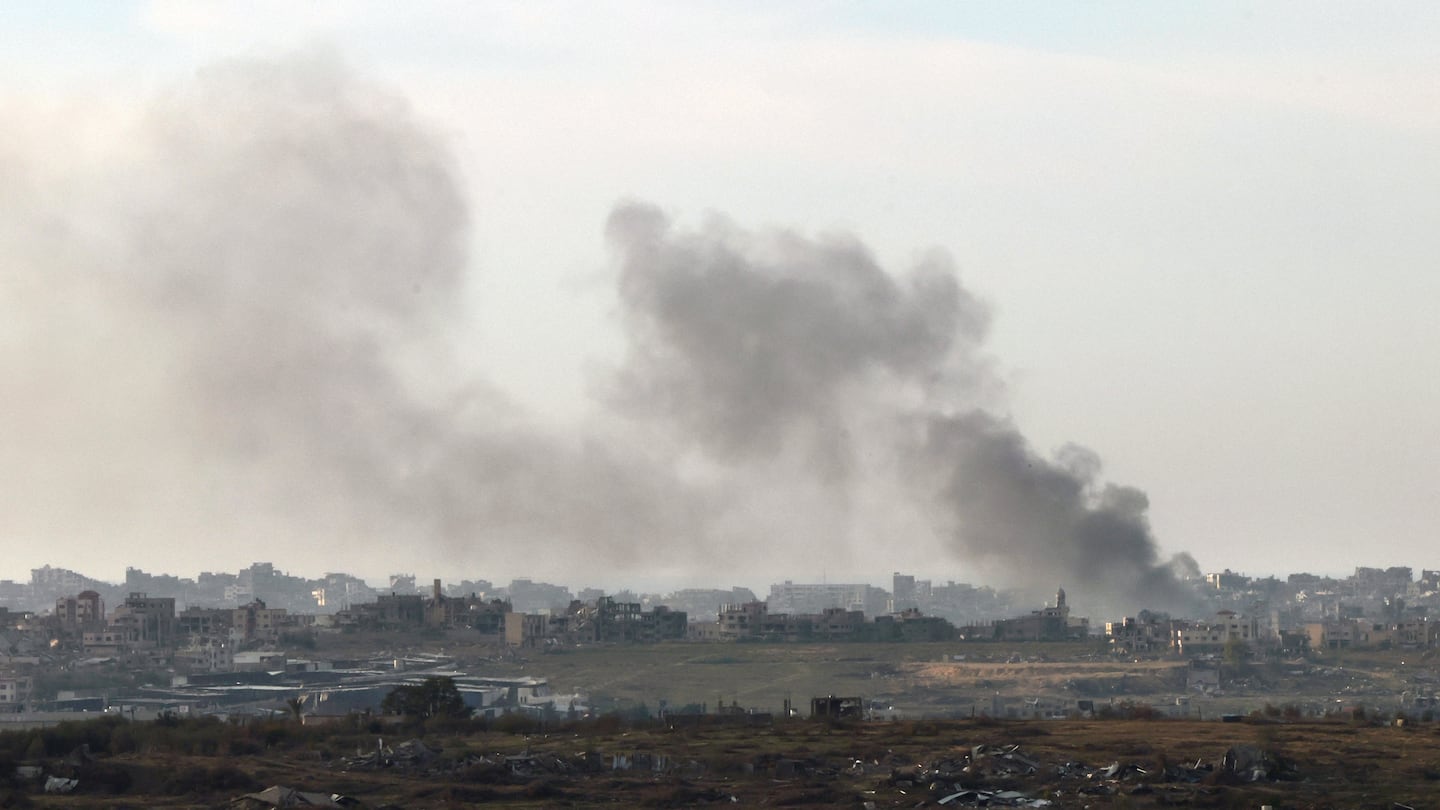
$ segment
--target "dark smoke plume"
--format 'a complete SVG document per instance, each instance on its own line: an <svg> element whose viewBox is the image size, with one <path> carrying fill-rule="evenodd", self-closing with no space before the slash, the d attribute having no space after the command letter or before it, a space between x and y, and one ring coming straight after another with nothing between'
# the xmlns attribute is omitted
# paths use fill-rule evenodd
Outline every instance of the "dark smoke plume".
<svg viewBox="0 0 1440 810"><path fill-rule="evenodd" d="M933 254L900 280L882 271L865 247L847 236L809 240L789 232L749 233L719 219L694 232L679 231L654 207L626 204L612 213L609 231L621 254L620 292L631 341L631 357L621 376L623 398L635 412L661 420L721 463L740 467L783 456L799 445L812 470L837 483L839 499L858 499L878 486L892 502L867 505L887 516L871 525L883 527L909 509L920 515L921 532L939 532L959 560L983 564L1039 597L1064 584L1082 605L1107 609L1187 609L1186 591L1169 566L1161 563L1146 517L1147 499L1138 489L1099 484L1100 458L1078 447L1064 448L1053 463L1036 455L1013 425L976 407L998 388L981 347L989 321L988 309L962 286L949 259ZM901 567L908 551L925 548L924 538L895 531L894 525L856 543L884 544ZM846 486L858 470L866 474L860 486ZM830 436L846 437L839 445L824 442Z"/></svg>
<svg viewBox="0 0 1440 810"><path fill-rule="evenodd" d="M931 470L941 473L939 504L947 509L957 547L965 559L996 561L1009 570L1023 571L1031 590L1043 589L1048 582L1068 586L1086 604L1118 614L1141 606L1184 613L1196 605L1171 566L1184 564L1188 557L1162 565L1147 517L1148 497L1138 489L1099 482L1099 458L1083 448L1068 447L1052 462L1039 457L1012 424L979 410L957 415L936 415L929 418L924 458Z"/></svg>

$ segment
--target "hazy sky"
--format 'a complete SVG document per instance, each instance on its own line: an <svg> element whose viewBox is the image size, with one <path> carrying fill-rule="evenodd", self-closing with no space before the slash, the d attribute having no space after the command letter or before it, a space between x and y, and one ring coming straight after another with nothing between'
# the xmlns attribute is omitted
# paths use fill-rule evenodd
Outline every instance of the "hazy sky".
<svg viewBox="0 0 1440 810"><path fill-rule="evenodd" d="M1189 551L1205 570L1348 572L1355 564L1437 567L1433 541L1440 522L1440 276L1440 8L1432 4L795 2L453 3L285 2L27 3L0 8L0 180L21 175L88 188L153 107L184 97L197 72L232 59L320 58L406 102L415 125L452 157L465 207L450 351L540 426L588 424L610 373L628 355L606 223L618 201L647 201L688 232L718 213L746 233L777 226L810 238L849 233L897 276L939 247L991 314L984 351L1005 391L993 399L1043 457L1076 442L1103 458L1103 478L1149 494L1148 521L1163 556ZM344 550L340 541L312 543L272 526L253 535L188 539L209 517L82 532L48 512L76 509L58 495L49 503L0 506L43 516L6 522L4 576L21 579L43 562L116 578L126 564L187 574L268 559L301 573L348 569L375 578L392 570L451 577L565 576L564 551L392 559L414 548ZM775 572L706 559L698 572L670 559L664 572L678 580L762 585L774 578L888 578L890 562L844 554L831 565ZM25 393L37 384L8 363L0 436L34 435ZM981 580L975 567L924 544L892 566L944 579ZM593 559L566 581L618 586L647 582L642 554L608 572ZM57 430L54 452L101 464L105 440ZM11 358L27 353L40 331L6 332ZM3 241L29 241L23 225L0 233L0 259L18 261ZM0 315L26 301L15 283L0 289ZM5 453L11 464L29 468L39 440ZM7 211L44 205L0 189ZM67 305L55 331L84 310Z"/></svg>

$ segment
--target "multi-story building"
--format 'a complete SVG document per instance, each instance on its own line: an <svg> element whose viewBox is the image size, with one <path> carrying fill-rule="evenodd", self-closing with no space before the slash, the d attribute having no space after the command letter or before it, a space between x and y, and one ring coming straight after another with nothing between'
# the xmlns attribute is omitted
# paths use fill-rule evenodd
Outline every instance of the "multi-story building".
<svg viewBox="0 0 1440 810"><path fill-rule="evenodd" d="M272 642L277 641L286 622L288 613L285 608L268 608L263 600L256 599L232 611L231 628L235 637L244 642Z"/></svg>
<svg viewBox="0 0 1440 810"><path fill-rule="evenodd" d="M1235 643L1252 644L1261 640L1258 618L1251 616L1245 616L1226 609L1218 612L1212 620L1183 623L1172 630L1172 649L1182 655L1222 652L1228 644Z"/></svg>
<svg viewBox="0 0 1440 810"><path fill-rule="evenodd" d="M892 603L890 607L890 613L898 613L907 609L918 607L916 595L916 581L914 575L906 575L894 571L892 578Z"/></svg>
<svg viewBox="0 0 1440 810"><path fill-rule="evenodd" d="M113 628L129 629L134 645L162 648L173 645L175 638L175 599L171 597L151 597L145 593L135 592L130 594L112 614L110 623Z"/></svg>
<svg viewBox="0 0 1440 810"><path fill-rule="evenodd" d="M177 614L177 633L182 638L228 640L233 623L235 611L223 608L189 607Z"/></svg>
<svg viewBox="0 0 1440 810"><path fill-rule="evenodd" d="M1354 597L1381 597L1407 594L1413 583L1413 572L1410 567L1396 566L1384 569L1365 567L1357 567L1351 579Z"/></svg>
<svg viewBox="0 0 1440 810"><path fill-rule="evenodd" d="M1368 646L1380 641L1380 635L1385 635L1383 626L1360 619L1331 619L1326 621L1309 623L1304 626L1311 650L1332 650Z"/></svg>
<svg viewBox="0 0 1440 810"><path fill-rule="evenodd" d="M1173 630L1176 624L1167 618L1162 618L1142 613L1140 617L1126 617L1120 622L1107 622L1105 626L1106 639L1114 651L1124 654L1151 653L1166 651L1171 647Z"/></svg>
<svg viewBox="0 0 1440 810"><path fill-rule="evenodd" d="M136 643L136 630L133 626L111 624L104 629L91 632L85 632L82 637L83 648L90 656L120 655L131 649Z"/></svg>
<svg viewBox="0 0 1440 810"><path fill-rule="evenodd" d="M63 597L56 600L55 617L61 629L70 633L82 633L86 631L99 629L105 622L105 612L104 603L97 591L86 590L75 596Z"/></svg>
<svg viewBox="0 0 1440 810"><path fill-rule="evenodd" d="M762 634L768 615L768 606L766 602L753 601L743 603L723 605L718 613L718 634L720 638L729 640L756 637Z"/></svg>
<svg viewBox="0 0 1440 810"><path fill-rule="evenodd" d="M546 615L510 612L505 617L505 631L506 643L513 647L534 647L542 645L549 636L547 631L550 617Z"/></svg>

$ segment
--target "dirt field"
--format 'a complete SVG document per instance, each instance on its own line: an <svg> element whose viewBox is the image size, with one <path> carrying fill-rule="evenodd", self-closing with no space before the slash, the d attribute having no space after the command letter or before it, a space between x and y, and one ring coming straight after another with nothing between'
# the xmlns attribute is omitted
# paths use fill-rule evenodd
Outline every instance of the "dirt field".
<svg viewBox="0 0 1440 810"><path fill-rule="evenodd" d="M991 713L998 700L1006 712L1023 716L1071 707L1084 698L1099 704L1139 702L1202 718L1296 704L1317 715L1357 704L1394 713L1403 698L1433 693L1440 682L1433 656L1408 654L1401 650L1326 654L1302 661L1254 661L1238 671L1228 668L1223 688L1202 693L1186 688L1187 661L1169 658L1138 660L1110 656L1099 643L1051 644L949 643L923 644L673 644L585 647L548 652L498 650L450 643L429 645L455 655L471 670L500 675L546 676L557 692L587 694L599 710L657 709L662 699L672 710L689 705L714 708L721 702L778 713L787 699L803 710L811 697L831 694L860 696L893 709L902 717L968 717L973 713Z"/></svg>
<svg viewBox="0 0 1440 810"><path fill-rule="evenodd" d="M479 806L503 808L756 806L831 807L1047 806L1056 807L1354 808L1431 807L1440 781L1440 730L1433 725L1395 727L1348 722L1038 721L877 722L851 725L801 721L755 726L709 723L688 728L634 727L595 723L541 733L504 733L461 724L422 733L427 758L376 768L355 766L355 748L376 746L377 740L362 733L288 735L265 750L243 755L185 756L162 750L100 758L87 767L104 770L110 790L82 775L81 794L55 798L21 790L1 797L7 806L64 807L214 807L265 785L282 784L303 790L345 794L369 807L444 808Z"/></svg>

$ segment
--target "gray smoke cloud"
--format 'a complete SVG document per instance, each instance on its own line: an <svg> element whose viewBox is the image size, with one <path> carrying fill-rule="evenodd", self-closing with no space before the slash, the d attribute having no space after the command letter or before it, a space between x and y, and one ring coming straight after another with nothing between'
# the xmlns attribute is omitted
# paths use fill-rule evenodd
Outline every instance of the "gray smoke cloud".
<svg viewBox="0 0 1440 810"><path fill-rule="evenodd" d="M85 568L92 554L168 569L231 567L270 557L291 565L370 571L442 566L441 575L490 576L496 569L571 578L623 570L625 576L749 577L933 568L938 549L967 565L984 563L1040 596L1063 583L1080 605L1174 608L1182 592L1149 532L1143 493L1099 483L1099 457L1072 447L1045 461L996 412L1003 392L984 347L991 311L961 284L952 260L934 251L894 276L853 236L746 230L719 217L685 231L652 205L620 204L607 223L628 350L589 422L563 430L542 428L466 362L469 209L449 150L398 97L357 78L331 55L310 54L289 59L221 64L171 91L117 133L82 138L90 121L58 119L27 140L28 120L0 118L0 264L0 486L7 495L0 536L70 552L54 562Z"/></svg>
<svg viewBox="0 0 1440 810"><path fill-rule="evenodd" d="M1101 482L1099 456L1075 445L1062 449L1052 461L1039 457L1013 423L976 409L962 414L930 416L922 456L931 473L940 472L939 503L947 509L957 550L970 559L993 560L1010 570L1022 572L1031 591L1062 585L1079 595L1079 603L1114 614L1146 607L1187 614L1197 602L1177 577L1195 566L1187 554L1162 563L1147 517L1148 497L1136 488Z"/></svg>
<svg viewBox="0 0 1440 810"><path fill-rule="evenodd" d="M856 542L888 546L898 565L924 532L940 533L954 557L985 565L1038 598L1064 584L1081 605L1104 610L1187 609L1191 602L1170 564L1162 563L1146 517L1148 499L1137 489L1100 483L1100 457L1078 446L1063 447L1052 461L1039 457L1012 424L980 408L1000 388L982 347L991 316L987 307L961 285L952 261L936 252L898 279L883 270L864 246L849 236L810 239L785 231L750 233L718 218L694 231L678 231L663 213L648 205L626 204L611 214L609 232L620 253L619 288L632 349L620 379L623 402L646 417L655 418L723 464L739 465L782 456L799 444L811 472L832 483L839 510L859 518L844 504L881 485L891 502L868 505L885 513L875 526L913 509L905 532L887 531ZM845 436L838 448L822 439Z"/></svg>
<svg viewBox="0 0 1440 810"><path fill-rule="evenodd" d="M881 388L886 405L914 396L927 397L940 387L972 387L979 379L976 351L988 328L989 310L960 286L948 256L931 254L899 280L886 273L864 246L850 236L836 235L814 240L783 230L752 234L717 216L696 233L675 233L665 215L653 206L626 203L612 212L607 232L621 255L618 285L631 351L618 380L618 402L632 414L661 420L717 458L735 463L775 456L801 441L828 473L843 474L851 464L854 409Z"/></svg>
<svg viewBox="0 0 1440 810"><path fill-rule="evenodd" d="M702 504L635 446L578 430L563 435L537 429L502 394L464 368L455 348L464 328L469 210L449 151L398 98L356 78L331 55L309 54L277 62L234 62L209 69L154 104L99 161L82 165L43 143L16 144L0 166L0 257L6 268L0 311L6 337L0 352L0 444L8 461L0 477L11 505L0 514L0 532L11 538L48 541L55 548L120 546L127 561L173 568L176 559L198 566L279 556L282 563L381 571L441 561L471 571L489 564L526 570L516 551L558 547L576 564L630 562L641 549L659 566L674 558L651 538L680 535L704 521Z"/></svg>

